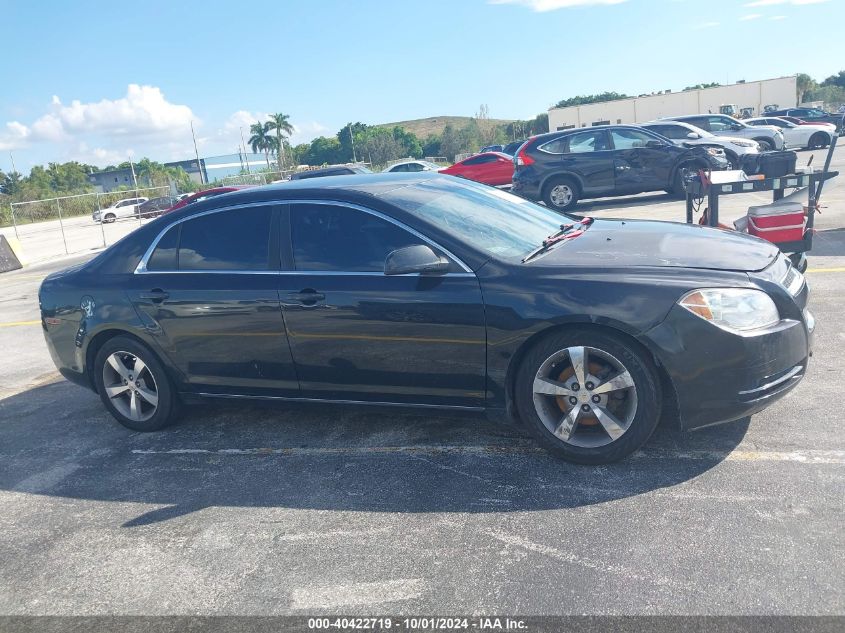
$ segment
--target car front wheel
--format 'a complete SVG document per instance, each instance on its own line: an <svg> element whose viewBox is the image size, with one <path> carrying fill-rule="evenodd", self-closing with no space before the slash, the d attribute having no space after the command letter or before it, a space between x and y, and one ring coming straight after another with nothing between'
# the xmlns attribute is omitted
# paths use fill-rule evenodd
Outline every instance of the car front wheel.
<svg viewBox="0 0 845 633"><path fill-rule="evenodd" d="M113 417L124 426L136 431L154 431L166 427L174 421L178 407L176 397L164 368L156 356L146 346L129 337L118 336L108 340L99 350L95 359L94 368L97 390L104 404Z"/></svg>
<svg viewBox="0 0 845 633"><path fill-rule="evenodd" d="M574 208L578 201L579 194L577 186L573 181L567 178L554 178L544 187L543 194L543 202L549 207L557 211L568 211Z"/></svg>
<svg viewBox="0 0 845 633"><path fill-rule="evenodd" d="M774 151L776 148L773 142L767 139L763 138L753 139L759 144L759 151L762 152Z"/></svg>
<svg viewBox="0 0 845 633"><path fill-rule="evenodd" d="M584 330L557 333L542 340L527 353L517 373L515 397L520 416L542 445L554 454L569 461L586 464L603 464L619 460L639 448L651 435L659 422L661 396L660 385L653 362L644 352L622 338L609 333Z"/></svg>

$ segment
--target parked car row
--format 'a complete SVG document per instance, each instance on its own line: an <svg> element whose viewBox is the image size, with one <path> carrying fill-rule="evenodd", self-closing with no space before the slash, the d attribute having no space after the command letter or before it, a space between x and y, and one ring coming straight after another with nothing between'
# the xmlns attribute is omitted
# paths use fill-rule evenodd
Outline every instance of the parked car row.
<svg viewBox="0 0 845 633"><path fill-rule="evenodd" d="M559 211L570 211L580 199L634 194L655 191L665 191L679 195L683 194L683 180L686 169L725 170L731 165L723 148L713 146L681 145L644 127L629 125L611 125L554 132L533 137L520 148L515 159L512 192L532 200L541 200L549 207Z"/></svg>

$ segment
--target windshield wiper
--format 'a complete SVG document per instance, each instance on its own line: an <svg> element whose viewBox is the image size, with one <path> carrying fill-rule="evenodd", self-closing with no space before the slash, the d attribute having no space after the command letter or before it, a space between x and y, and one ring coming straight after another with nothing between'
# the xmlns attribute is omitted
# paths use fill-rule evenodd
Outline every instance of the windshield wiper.
<svg viewBox="0 0 845 633"><path fill-rule="evenodd" d="M579 222L560 225L560 230L544 239L541 245L527 254L521 261L524 263L538 255L547 251L553 246L558 243L580 236L593 221L593 217L583 217ZM574 228L579 225L581 228Z"/></svg>

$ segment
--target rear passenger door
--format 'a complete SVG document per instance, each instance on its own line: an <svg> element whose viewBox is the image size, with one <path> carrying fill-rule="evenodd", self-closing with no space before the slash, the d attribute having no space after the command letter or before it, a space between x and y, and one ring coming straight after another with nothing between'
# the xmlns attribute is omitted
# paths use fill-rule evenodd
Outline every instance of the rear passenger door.
<svg viewBox="0 0 845 633"><path fill-rule="evenodd" d="M146 326L171 362L183 375L190 391L226 395L297 396L299 391L278 297L277 284L279 273L279 209L270 204L199 213L174 224L163 233L151 254L132 277L128 294Z"/></svg>
<svg viewBox="0 0 845 633"><path fill-rule="evenodd" d="M581 131L565 137L565 144L564 153L557 163L562 170L577 175L583 186L583 194L596 196L613 194L615 185L614 166L614 154L607 131L603 129Z"/></svg>

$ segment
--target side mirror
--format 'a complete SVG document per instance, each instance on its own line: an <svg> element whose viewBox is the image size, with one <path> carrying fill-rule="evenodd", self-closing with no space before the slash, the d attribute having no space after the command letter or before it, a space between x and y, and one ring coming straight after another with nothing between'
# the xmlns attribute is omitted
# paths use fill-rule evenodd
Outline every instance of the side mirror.
<svg viewBox="0 0 845 633"><path fill-rule="evenodd" d="M655 148L653 149L664 147L664 143L658 140L654 139L655 140L648 140L645 145L646 148Z"/></svg>
<svg viewBox="0 0 845 633"><path fill-rule="evenodd" d="M686 138L693 140L697 140L697 139L701 138L699 134L695 132L689 132L686 136Z"/></svg>
<svg viewBox="0 0 845 633"><path fill-rule="evenodd" d="M415 273L436 275L446 273L449 268L449 262L445 257L439 256L428 246L420 244L397 249L389 253L385 261L384 270L384 275L398 275Z"/></svg>

